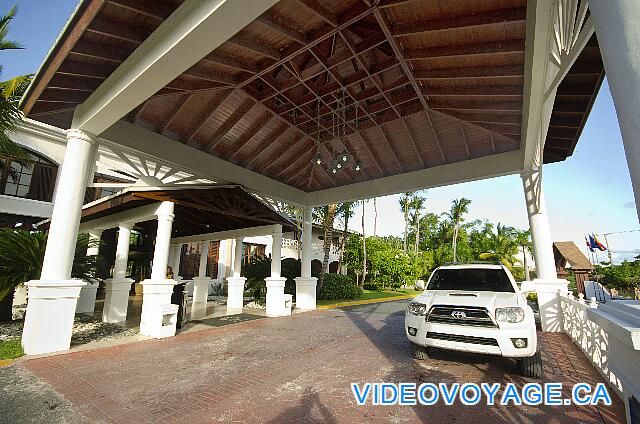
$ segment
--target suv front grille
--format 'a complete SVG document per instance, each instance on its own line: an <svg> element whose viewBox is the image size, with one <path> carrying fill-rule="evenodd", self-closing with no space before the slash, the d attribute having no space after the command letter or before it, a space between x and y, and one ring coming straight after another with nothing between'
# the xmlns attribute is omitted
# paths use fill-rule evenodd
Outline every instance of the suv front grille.
<svg viewBox="0 0 640 424"><path fill-rule="evenodd" d="M480 307L441 305L433 305L426 317L426 321L430 322L455 325L486 327L496 327L495 323L491 318L486 308Z"/></svg>
<svg viewBox="0 0 640 424"><path fill-rule="evenodd" d="M426 338L448 341L466 343L472 344L494 346L498 346L496 339L490 338L479 337L459 335L441 333L431 332L427 332Z"/></svg>

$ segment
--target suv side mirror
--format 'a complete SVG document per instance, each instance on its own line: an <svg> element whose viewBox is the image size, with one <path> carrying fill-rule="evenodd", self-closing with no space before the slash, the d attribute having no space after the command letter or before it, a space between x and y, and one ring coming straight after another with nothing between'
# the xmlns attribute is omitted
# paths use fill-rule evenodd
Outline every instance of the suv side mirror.
<svg viewBox="0 0 640 424"><path fill-rule="evenodd" d="M531 281L523 281L520 286L520 291L525 294L533 292L536 290L535 283Z"/></svg>

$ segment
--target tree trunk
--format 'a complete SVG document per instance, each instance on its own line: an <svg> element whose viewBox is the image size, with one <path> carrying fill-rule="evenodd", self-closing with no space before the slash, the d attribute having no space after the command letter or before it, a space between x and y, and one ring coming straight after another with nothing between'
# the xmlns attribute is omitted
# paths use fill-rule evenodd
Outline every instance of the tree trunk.
<svg viewBox="0 0 640 424"><path fill-rule="evenodd" d="M12 321L12 309L14 297L14 290L11 290L3 300L0 300L0 322L5 322Z"/></svg>
<svg viewBox="0 0 640 424"><path fill-rule="evenodd" d="M403 247L403 251L406 256L407 252L407 248L408 228L408 201L404 206L404 222L405 226L404 228Z"/></svg>
<svg viewBox="0 0 640 424"><path fill-rule="evenodd" d="M374 197L373 201L374 209L374 223L373 236L376 236L377 234L377 216L378 218L377 209L377 198Z"/></svg>
<svg viewBox="0 0 640 424"><path fill-rule="evenodd" d="M457 260L457 240L458 230L457 223L454 227L453 236L453 262L456 262Z"/></svg>
<svg viewBox="0 0 640 424"><path fill-rule="evenodd" d="M522 246L523 254L523 265L524 271L525 281L530 281L530 277L527 260L527 254L525 246Z"/></svg>
<svg viewBox="0 0 640 424"><path fill-rule="evenodd" d="M365 202L363 199L362 204L363 208L362 215L362 234L363 240L362 238L363 246L363 276L361 282L363 287L366 278L367 272L367 257L366 246L365 223Z"/></svg>
<svg viewBox="0 0 640 424"><path fill-rule="evenodd" d="M333 232L333 225L336 211L337 207L337 204L330 204L327 208L327 216L325 217L324 230L324 241L323 246L324 254L322 268L318 279L317 290L319 291L323 284L325 274L328 267L329 261L329 256L332 244Z"/></svg>
<svg viewBox="0 0 640 424"><path fill-rule="evenodd" d="M344 258L344 250L348 233L348 210L347 212L346 210L344 219L345 219L343 232L340 244L339 262L338 267L338 273L342 272L340 271L342 267Z"/></svg>
<svg viewBox="0 0 640 424"><path fill-rule="evenodd" d="M417 254L419 250L419 244L420 230L419 223L416 228L416 232L415 249L415 253Z"/></svg>

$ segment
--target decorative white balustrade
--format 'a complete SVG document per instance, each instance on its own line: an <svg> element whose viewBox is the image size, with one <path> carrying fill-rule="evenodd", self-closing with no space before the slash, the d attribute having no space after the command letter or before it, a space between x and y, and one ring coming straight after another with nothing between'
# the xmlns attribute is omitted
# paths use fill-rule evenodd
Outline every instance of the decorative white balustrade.
<svg viewBox="0 0 640 424"><path fill-rule="evenodd" d="M283 238L281 243L282 249L299 250L299 240ZM315 256L323 256L323 251L324 245L321 243L312 243L312 250ZM339 247L333 243L330 250L330 255L339 255Z"/></svg>
<svg viewBox="0 0 640 424"><path fill-rule="evenodd" d="M559 295L559 303L562 311L563 325L563 331L570 336L576 345L579 346L585 355L592 363L610 385L621 392L620 382L610 369L609 364L610 357L609 352L609 336L596 322L590 319L587 310L591 308L596 309L598 304L593 296L588 303L586 302L582 293L580 293L577 301L571 293L563 296Z"/></svg>

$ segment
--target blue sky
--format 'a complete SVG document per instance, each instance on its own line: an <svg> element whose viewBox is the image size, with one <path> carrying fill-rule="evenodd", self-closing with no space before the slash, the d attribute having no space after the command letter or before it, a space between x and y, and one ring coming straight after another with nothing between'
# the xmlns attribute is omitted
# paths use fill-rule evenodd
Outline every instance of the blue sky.
<svg viewBox="0 0 640 424"><path fill-rule="evenodd" d="M631 184L616 116L608 85L605 81L573 156L564 162L544 166L544 188L552 235L555 241L573 240L584 250L583 235L588 232L602 234L640 229L634 204ZM0 0L0 10L4 12L16 3L20 7L8 37L21 42L25 50L3 52L0 61L4 67L3 78L36 71L76 5L76 0L24 0L14 1ZM485 219L522 228L528 227L520 176L509 176L499 178L428 190L427 210L436 213L447 211L453 198L465 197L472 200L469 219ZM402 216L398 207L398 196L388 196L377 200L379 235L401 235L403 228ZM640 254L640 232L609 235L609 241L615 260ZM373 203L368 203L365 216L367 234L373 234ZM351 229L359 229L359 216L352 221ZM602 260L606 255L600 254Z"/></svg>

